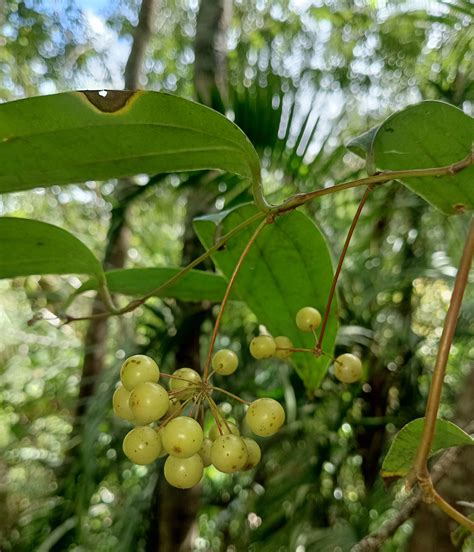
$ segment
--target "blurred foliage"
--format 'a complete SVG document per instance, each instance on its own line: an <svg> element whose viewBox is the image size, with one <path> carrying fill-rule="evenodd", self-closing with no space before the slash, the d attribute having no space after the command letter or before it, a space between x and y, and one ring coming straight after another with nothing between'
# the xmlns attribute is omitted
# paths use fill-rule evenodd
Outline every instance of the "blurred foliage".
<svg viewBox="0 0 474 552"><path fill-rule="evenodd" d="M401 186L394 184L377 188L369 199L345 264L340 287L341 329L336 350L356 350L364 360L364 383L346 387L328 376L314 401L308 401L300 382L284 363L253 361L246 345L258 329L258 322L243 304L230 304L217 346L230 346L238 352L242 366L232 378L231 390L246 398L269 394L285 404L289 422L280 436L262 442L264 460L253 473L225 477L212 470L204 480L193 545L195 550L315 551L350 550L350 546L393 514L405 495L402 488L383 489L378 473L389 439L407 421L422 415L438 341L466 229L466 216L445 218ZM346 141L393 111L424 98L442 99L473 113L472 4L465 0L438 2L385 2L236 0L228 38L230 98L228 113L245 131L262 154L266 189L277 202L295 190L306 191L356 175L362 165L343 148ZM4 551L57 550L137 551L154 549L148 538L152 499L161 468L132 466L120 452L126 426L112 418L110 400L122 359L131 352L149 352L166 371L175 368L175 351L187 345L186 321L176 301L155 299L119 320L113 319L107 346L107 364L85 418L81 444L70 441L76 408L86 324L60 326L53 314L80 283L77 278L33 277L0 282L0 546ZM5 0L0 7L0 101L74 88L123 87L122 75L139 9L138 2ZM180 264L187 191L193 177L172 175L150 187L145 176L136 180L143 190L130 205L127 218L131 241L126 266L160 266ZM113 209L121 208L112 197L117 182L111 181L0 196L0 214L34 217L69 229L101 257L106 245L106 228ZM192 96L193 42L199 5L196 0L163 0L155 36L149 47L143 87ZM448 368L441 415L455 417L457 399L473 363L474 297L471 289L466 298ZM361 192L348 191L316 201L306 208L325 234L337 258ZM211 174L203 185L217 210L249 200L248 189L233 177ZM385 546L384 551L403 551L414 528L409 520ZM77 314L88 314L91 297L83 296L74 307ZM204 355L212 326L205 321L200 344ZM76 515L60 523L61 512L72 501ZM242 414L240 407L225 403L223 408L238 419ZM27 322L40 310L45 318L31 327Z"/></svg>

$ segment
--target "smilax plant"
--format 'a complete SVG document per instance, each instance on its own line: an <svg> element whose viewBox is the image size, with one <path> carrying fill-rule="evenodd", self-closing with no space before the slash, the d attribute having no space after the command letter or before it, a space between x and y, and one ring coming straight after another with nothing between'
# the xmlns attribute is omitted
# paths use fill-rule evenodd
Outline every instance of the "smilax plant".
<svg viewBox="0 0 474 552"><path fill-rule="evenodd" d="M224 311L231 295L246 303L259 319L263 333L250 340L249 351L255 359L279 358L292 364L311 397L329 370L345 385L363 379L363 361L349 351L333 358L337 324L336 286L350 242L373 188L397 180L448 216L474 209L473 154L474 121L460 110L442 102L427 101L404 109L348 144L350 150L366 160L366 177L294 195L276 206L268 201L262 188L260 158L243 132L225 117L201 105L163 93L136 91L79 91L17 101L0 105L0 194L83 181L210 169L233 173L249 183L254 201L229 210L195 219L195 231L207 251L184 268L161 267L105 272L93 253L73 235L60 228L34 220L8 217L0 218L0 278L40 274L80 274L89 277L58 314L64 324L83 319L67 313L78 294L95 288L107 309L95 317L119 316L134 310L154 296L221 303L201 372L180 366L171 374L162 373L154 359L139 354L124 361L113 400L114 413L134 426L124 437L123 451L131 461L146 465L164 456L164 477L177 488L190 488L199 482L206 467L212 465L225 474L253 468L262 458L258 438L276 434L285 422L284 408L272 398L261 398L249 403L227 389L214 386L213 375L231 376L238 369L239 359L233 348L214 350ZM437 417L446 365L474 252L474 226L471 222L444 325L424 418L410 422L396 437L381 469L384 477L406 477L408 487L418 484L426 502L433 502L465 528L474 531L474 522L448 504L435 490L427 462L432 453L454 445L474 445L474 439L453 424ZM320 197L358 186L364 190L334 270L325 238L313 221L297 208ZM219 394L246 405L245 428L224 415L214 397ZM218 273L192 270L207 259L212 259ZM120 295L134 295L131 301L115 304ZM203 430L208 419L205 406L213 423L206 436ZM252 433L257 439L241 436L240 430Z"/></svg>

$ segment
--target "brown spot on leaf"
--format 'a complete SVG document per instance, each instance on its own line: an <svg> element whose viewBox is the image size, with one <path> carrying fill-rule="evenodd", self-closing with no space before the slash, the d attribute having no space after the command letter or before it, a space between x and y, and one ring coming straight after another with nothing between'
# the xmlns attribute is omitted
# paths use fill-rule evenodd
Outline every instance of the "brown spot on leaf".
<svg viewBox="0 0 474 552"><path fill-rule="evenodd" d="M453 209L458 213L462 213L466 212L466 207L464 204L461 203L453 205Z"/></svg>
<svg viewBox="0 0 474 552"><path fill-rule="evenodd" d="M126 107L130 100L135 95L135 91L126 91L110 90L92 91L86 90L81 93L86 97L88 101L101 111L105 113L115 113Z"/></svg>

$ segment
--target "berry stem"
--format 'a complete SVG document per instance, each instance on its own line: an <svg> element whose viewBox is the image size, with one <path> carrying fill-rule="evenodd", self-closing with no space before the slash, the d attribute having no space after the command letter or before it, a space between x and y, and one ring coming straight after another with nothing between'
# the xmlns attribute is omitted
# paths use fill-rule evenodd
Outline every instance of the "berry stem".
<svg viewBox="0 0 474 552"><path fill-rule="evenodd" d="M332 303L335 293L337 283L342 267L348 248L363 209L369 195L373 188L373 184L368 186L365 191L354 216L344 244L333 279L329 294L327 303L321 327L319 338L316 345L316 350L320 351L321 349L330 313Z"/></svg>
<svg viewBox="0 0 474 552"><path fill-rule="evenodd" d="M205 397L208 402L210 409L215 421L216 425L218 428L219 432L221 435L223 434L221 425L220 420L220 416L217 407L214 402L208 394L206 393Z"/></svg>
<svg viewBox="0 0 474 552"><path fill-rule="evenodd" d="M177 273L165 282L142 297L134 300L124 307L120 309L116 309L112 304L107 303L109 310L108 312L100 313L94 315L81 317L73 317L68 315L64 315L60 317L65 324L73 322L107 317L125 314L134 310L143 304L151 297L159 294L167 288L175 283L188 273L192 269L210 257L215 252L221 248L227 241L247 226L265 217L265 213L259 212L245 220L231 230L221 238L203 254L184 267ZM107 296L101 286L101 292L104 293L103 297L107 302Z"/></svg>
<svg viewBox="0 0 474 552"><path fill-rule="evenodd" d="M239 402L243 404L250 405L251 403L252 402L246 401L238 396L230 392L225 389L215 386L212 386L211 389L216 391L221 392L233 398Z"/></svg>
<svg viewBox="0 0 474 552"><path fill-rule="evenodd" d="M168 422L182 413L184 409L189 403L192 399L192 397L191 397L181 404L179 408L161 421L159 425L160 428L165 426Z"/></svg>
<svg viewBox="0 0 474 552"><path fill-rule="evenodd" d="M230 278L215 322L213 331L210 342L203 378L204 383L206 384L208 380L209 367L211 363L212 355L218 331L222 317L230 295L231 290L235 282L236 278L245 259L253 244L256 240L260 233L266 225L273 221L273 218L266 217L258 226L243 250Z"/></svg>
<svg viewBox="0 0 474 552"><path fill-rule="evenodd" d="M233 434L228 424L226 419L222 416L220 416L219 411L217 405L210 395L208 393L207 398L210 405L212 404L217 414L217 417L220 417L222 422L226 427L229 434ZM222 429L222 427L217 424L218 426L219 431L221 435L223 434Z"/></svg>

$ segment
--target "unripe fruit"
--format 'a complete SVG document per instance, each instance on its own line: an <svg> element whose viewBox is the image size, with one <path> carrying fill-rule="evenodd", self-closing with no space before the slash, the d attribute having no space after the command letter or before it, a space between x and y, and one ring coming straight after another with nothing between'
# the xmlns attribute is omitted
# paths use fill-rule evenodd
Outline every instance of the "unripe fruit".
<svg viewBox="0 0 474 552"><path fill-rule="evenodd" d="M335 359L334 368L335 377L343 383L352 383L360 379L362 375L362 364L360 359L356 356L350 353L346 353L339 356Z"/></svg>
<svg viewBox="0 0 474 552"><path fill-rule="evenodd" d="M228 421L226 422L220 419L221 431L219 431L218 425L214 423L209 432L209 438L214 441L221 435L227 435L230 433L236 436L240 436L240 431L236 424ZM230 428L230 432L229 431Z"/></svg>
<svg viewBox="0 0 474 552"><path fill-rule="evenodd" d="M160 435L152 428L148 426L139 426L131 430L125 437L123 443L123 450L126 456L134 463L143 465L151 463L157 459L161 452L162 446Z"/></svg>
<svg viewBox="0 0 474 552"><path fill-rule="evenodd" d="M181 409L182 403L178 400L174 398L170 398L172 399L169 399L169 406L166 414L169 415L173 414L177 412Z"/></svg>
<svg viewBox="0 0 474 552"><path fill-rule="evenodd" d="M182 458L188 458L198 452L201 447L204 438L202 429L198 422L192 418L185 416L181 416L173 419L166 424L161 430L162 436L162 443L167 452L171 455Z"/></svg>
<svg viewBox="0 0 474 552"><path fill-rule="evenodd" d="M198 453L199 453L203 462L204 467L208 467L212 462L211 455L211 450L213 442L210 438L205 438Z"/></svg>
<svg viewBox="0 0 474 552"><path fill-rule="evenodd" d="M159 379L160 375L160 371L155 361L151 358L145 355L133 355L124 361L120 373L120 378L123 385L128 391L132 391L137 384L144 382L151 382L156 383Z"/></svg>
<svg viewBox="0 0 474 552"><path fill-rule="evenodd" d="M251 355L256 359L264 359L272 357L274 354L276 349L276 345L274 339L270 336L265 336L261 336L255 337L251 340L249 348Z"/></svg>
<svg viewBox="0 0 474 552"><path fill-rule="evenodd" d="M129 403L131 411L137 423L144 425L159 419L167 412L169 405L169 399L167 391L159 384L148 382L142 382L135 387L130 394Z"/></svg>
<svg viewBox="0 0 474 552"><path fill-rule="evenodd" d="M211 449L211 454L212 464L220 471L224 473L233 473L242 469L245 465L248 458L248 453L245 443L242 438L234 435L221 435L214 442Z"/></svg>
<svg viewBox="0 0 474 552"><path fill-rule="evenodd" d="M247 461L243 469L245 471L253 468L260 462L261 456L261 451L259 446L255 440L248 438L243 438L245 444L247 449L248 455Z"/></svg>
<svg viewBox="0 0 474 552"><path fill-rule="evenodd" d="M321 323L321 316L320 312L316 309L312 307L304 307L297 312L296 317L296 324L298 328L302 331L307 332L311 332L319 327Z"/></svg>
<svg viewBox="0 0 474 552"><path fill-rule="evenodd" d="M217 374L224 375L229 375L233 373L237 369L238 365L238 358L235 352L231 350L227 349L222 349L215 353L212 359L212 367Z"/></svg>
<svg viewBox="0 0 474 552"><path fill-rule="evenodd" d="M290 357L293 351L287 350L293 348L293 344L289 338L285 336L279 336L274 338L276 349L275 354L274 352L274 357L282 359L286 359Z"/></svg>
<svg viewBox="0 0 474 552"><path fill-rule="evenodd" d="M276 400L269 398L262 398L254 401L249 407L246 413L246 421L252 432L259 436L269 436L277 432L281 427L285 420L285 413L283 408Z"/></svg>
<svg viewBox="0 0 474 552"><path fill-rule="evenodd" d="M125 420L132 422L134 421L134 416L130 408L129 403L130 392L122 385L120 385L115 391L113 395L113 408L115 415Z"/></svg>
<svg viewBox="0 0 474 552"><path fill-rule="evenodd" d="M177 488L186 489L193 487L201 480L203 473L203 462L199 454L195 454L187 458L178 458L174 456L169 456L166 460L164 466L164 475L169 484Z"/></svg>
<svg viewBox="0 0 474 552"><path fill-rule="evenodd" d="M198 372L190 368L180 368L173 373L172 375L180 379L170 378L170 384L169 382L170 391L177 392L177 399L182 400L192 397L196 392L196 385L199 385L202 381L201 377Z"/></svg>

